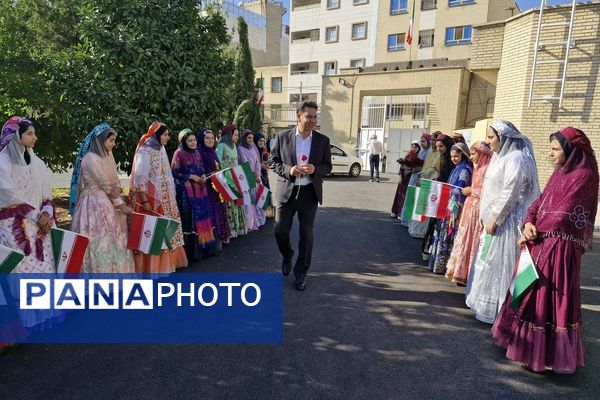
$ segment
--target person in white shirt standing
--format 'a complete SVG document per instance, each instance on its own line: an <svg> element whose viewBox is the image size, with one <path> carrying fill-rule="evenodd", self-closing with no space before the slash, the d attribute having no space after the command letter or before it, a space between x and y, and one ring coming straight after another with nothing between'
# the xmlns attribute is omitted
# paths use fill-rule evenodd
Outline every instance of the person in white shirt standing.
<svg viewBox="0 0 600 400"><path fill-rule="evenodd" d="M377 140L377 135L373 134L370 140L367 144L367 148L369 153L370 173L370 182L373 182L374 172L375 172L376 181L380 183L379 172L379 166L381 161L385 156L385 152L383 148L383 144Z"/></svg>

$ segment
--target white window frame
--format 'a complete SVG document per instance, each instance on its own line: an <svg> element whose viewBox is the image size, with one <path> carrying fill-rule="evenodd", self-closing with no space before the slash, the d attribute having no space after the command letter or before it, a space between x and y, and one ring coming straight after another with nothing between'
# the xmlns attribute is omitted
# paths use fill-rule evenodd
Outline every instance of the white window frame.
<svg viewBox="0 0 600 400"><path fill-rule="evenodd" d="M339 26L329 26L325 28L325 43L335 43L339 41ZM328 30L330 29L335 29L335 39L329 40L328 39Z"/></svg>
<svg viewBox="0 0 600 400"><path fill-rule="evenodd" d="M434 47L435 34L435 30L433 29L428 29L430 30L425 30L419 31L419 38L418 40L419 44L419 48L425 48ZM431 43L427 45L423 45L422 40L423 37L431 38L430 42ZM425 32L431 32L431 35L423 36L422 33Z"/></svg>
<svg viewBox="0 0 600 400"><path fill-rule="evenodd" d="M336 75L337 73L337 61L325 61L324 64L324 71L323 75L327 76ZM332 73L327 73L328 71L328 67L327 69L328 64L333 64L333 66Z"/></svg>
<svg viewBox="0 0 600 400"><path fill-rule="evenodd" d="M365 58L361 58L357 59L351 59L349 64L350 66L350 68L365 68L366 62ZM359 66L353 66L352 63L357 61L358 61L362 64Z"/></svg>
<svg viewBox="0 0 600 400"><path fill-rule="evenodd" d="M271 77L271 92L274 93L282 93L283 81L283 77ZM280 84L279 85L279 90L277 91L273 89L275 89L275 85L273 85L273 83L275 80L279 80Z"/></svg>
<svg viewBox="0 0 600 400"><path fill-rule="evenodd" d="M340 7L341 0L327 0L326 5L326 9L328 10L339 9ZM336 2L335 3L335 4L332 3Z"/></svg>
<svg viewBox="0 0 600 400"><path fill-rule="evenodd" d="M353 23L351 27L351 40L363 40L367 38L367 31L368 25L367 21L363 21L361 22ZM355 30L355 26L359 26L357 25L364 25L364 35L361 37L356 37L354 36Z"/></svg>

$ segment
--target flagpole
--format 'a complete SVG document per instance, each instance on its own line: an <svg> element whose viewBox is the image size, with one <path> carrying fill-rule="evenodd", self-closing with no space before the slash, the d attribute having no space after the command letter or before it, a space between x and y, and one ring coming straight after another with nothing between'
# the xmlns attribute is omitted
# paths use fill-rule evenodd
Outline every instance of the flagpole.
<svg viewBox="0 0 600 400"><path fill-rule="evenodd" d="M433 182L438 182L442 184L451 186L455 188L462 189L464 188L459 186L454 185L444 182L435 181L431 179L421 178L421 180L425 180Z"/></svg>

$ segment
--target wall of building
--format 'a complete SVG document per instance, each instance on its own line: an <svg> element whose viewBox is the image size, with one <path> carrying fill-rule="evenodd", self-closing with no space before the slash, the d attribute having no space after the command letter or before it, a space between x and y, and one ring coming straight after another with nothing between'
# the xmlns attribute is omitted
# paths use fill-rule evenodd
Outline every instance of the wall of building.
<svg viewBox="0 0 600 400"><path fill-rule="evenodd" d="M460 67L441 68L371 73L356 73L354 68L347 75L323 77L323 94L320 112L321 131L329 136L335 142L341 144L348 152L353 152L356 145L356 137L360 122L363 96L385 96L415 94L429 94L429 112L427 128L431 131L439 130L448 132L463 124L464 115L465 91L469 71ZM340 76L349 82L354 82L354 98L352 101L352 89L339 83Z"/></svg>
<svg viewBox="0 0 600 400"><path fill-rule="evenodd" d="M380 1L378 12L379 26L377 35L376 52L376 63L400 62L404 61L442 58L455 59L468 59L471 53L471 44L454 45L450 46L445 46L445 37L446 27L481 24L488 21L488 1L478 1L474 3L460 6L449 7L446 0L438 0L437 9L422 11L418 2L415 9L414 38L411 46L406 45L406 50L389 52L387 48L388 35L395 33L404 33L408 31L412 8L412 1L409 1L407 12L397 15L390 15L390 1ZM418 42L420 30L435 30L433 47L420 48Z"/></svg>
<svg viewBox="0 0 600 400"><path fill-rule="evenodd" d="M548 160L548 136L562 127L570 125L580 128L588 135L595 149L600 149L600 1L586 4L580 2L577 6L573 35L576 44L570 53L563 108L559 108L556 102L534 102L531 108L527 108L538 16L537 11L509 20L506 24L501 66L498 78L497 94L494 117L512 120L521 131L531 138L534 145L540 178L540 182L543 186L554 169ZM547 9L544 20L546 23L566 21L570 14L570 6ZM540 68L537 79L551 79L560 78L561 70L555 65ZM541 60L563 58L565 48L553 47L539 54ZM551 30L549 35L545 34L542 40L551 41L566 40L567 28ZM559 85L537 85L535 94L557 96L559 91Z"/></svg>
<svg viewBox="0 0 600 400"><path fill-rule="evenodd" d="M287 46L281 42L282 32L282 16L286 11L282 4L272 1L252 0L254 1L248 1L242 4L243 8L265 17L266 21L265 40L266 54L263 66L272 66L281 65L281 55L282 51L287 53L287 49L282 49L282 45Z"/></svg>
<svg viewBox="0 0 600 400"><path fill-rule="evenodd" d="M340 8L328 10L326 0L314 5L292 9L290 17L290 33L314 29L320 29L320 36L318 41L290 41L289 64L313 61L318 61L318 74L290 75L290 93L299 93L300 81L303 85L303 93L318 93L317 99L321 98L321 77L324 73L324 63L336 61L338 71L342 68L349 68L351 59L365 58L366 65L372 65L374 61L374 53L375 33L377 29L377 8L380 0L370 0L368 4L354 5L352 0L340 0ZM358 40L352 40L352 24L367 21L367 32L366 39ZM326 27L338 26L338 41L330 43L325 42Z"/></svg>
<svg viewBox="0 0 600 400"><path fill-rule="evenodd" d="M255 76L257 80L262 76L264 83L264 99L263 104L284 104L288 103L288 65L283 65L281 66L276 66L255 68ZM282 77L282 91L278 93L272 91L271 80L274 77Z"/></svg>

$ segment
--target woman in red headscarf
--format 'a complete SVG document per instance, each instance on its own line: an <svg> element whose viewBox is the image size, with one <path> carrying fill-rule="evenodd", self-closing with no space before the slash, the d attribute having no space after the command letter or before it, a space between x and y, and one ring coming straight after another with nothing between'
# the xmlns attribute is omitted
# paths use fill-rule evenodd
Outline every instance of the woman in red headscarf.
<svg viewBox="0 0 600 400"><path fill-rule="evenodd" d="M597 162L589 140L583 132L569 126L550 136L550 158L556 167L543 193L528 209L523 232L519 242L528 246L540 278L530 292L525 295L518 309L511 308L512 298L510 292L492 329L494 339L507 350L506 356L510 359L522 362L532 370L538 372L550 369L558 373L574 373L576 368L584 365L583 348L581 334L581 307L579 275L582 255L591 247L598 200L599 179Z"/></svg>
<svg viewBox="0 0 600 400"><path fill-rule="evenodd" d="M181 222L180 215L176 200L175 186L170 164L164 147L169 140L170 132L166 125L155 121L139 141L134 157L131 175L130 194L131 206L135 212L156 216L163 216ZM188 260L184 248L183 232L180 225L170 243L171 250L163 250L160 255L151 255L138 252L133 253L137 273L164 273L173 272L176 268L188 266Z"/></svg>

